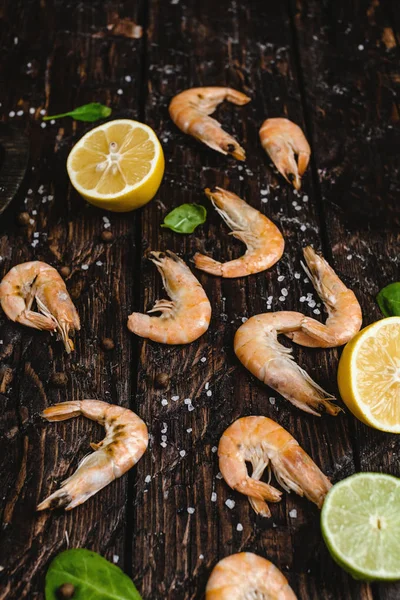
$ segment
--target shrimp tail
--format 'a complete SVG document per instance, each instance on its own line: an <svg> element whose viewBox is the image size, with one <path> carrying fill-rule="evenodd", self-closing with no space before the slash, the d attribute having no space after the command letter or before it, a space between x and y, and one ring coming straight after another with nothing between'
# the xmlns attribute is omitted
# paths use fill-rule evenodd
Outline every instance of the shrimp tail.
<svg viewBox="0 0 400 600"><path fill-rule="evenodd" d="M67 492L61 488L49 496L37 506L36 511L42 511L48 509L65 508L68 510L72 499L68 492Z"/></svg>
<svg viewBox="0 0 400 600"><path fill-rule="evenodd" d="M199 269L216 276L222 276L223 272L223 264L211 258L200 253L196 253L194 257L195 266Z"/></svg>
<svg viewBox="0 0 400 600"><path fill-rule="evenodd" d="M271 516L271 512L268 505L265 501L261 500L258 500L252 497L249 497L248 499L251 506L256 513L256 514L262 516L260 517L270 518Z"/></svg>
<svg viewBox="0 0 400 600"><path fill-rule="evenodd" d="M248 496L248 499L252 507L258 515L265 517L270 517L271 515L270 510L265 500L276 503L281 500L282 493L272 486L264 482L248 477L244 482L233 487L234 489Z"/></svg>
<svg viewBox="0 0 400 600"><path fill-rule="evenodd" d="M45 409L41 414L42 417L51 422L56 421L62 421L78 416L82 414L80 401L70 401L56 404Z"/></svg>

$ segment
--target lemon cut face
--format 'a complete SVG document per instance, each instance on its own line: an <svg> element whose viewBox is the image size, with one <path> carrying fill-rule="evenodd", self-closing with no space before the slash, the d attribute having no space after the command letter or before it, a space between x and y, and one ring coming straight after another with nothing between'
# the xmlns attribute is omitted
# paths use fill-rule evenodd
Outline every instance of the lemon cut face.
<svg viewBox="0 0 400 600"><path fill-rule="evenodd" d="M119 211L132 210L141 206L151 200L157 192L164 173L164 157L160 143L154 131L145 124L131 120L116 120L104 124L88 132L73 148L68 158L67 167L71 182L77 191L91 203L109 210Z"/></svg>
<svg viewBox="0 0 400 600"><path fill-rule="evenodd" d="M377 322L364 329L351 340L344 350L340 361L338 373L338 383L343 400L351 411L361 420L367 424L382 430L395 433L400 433L400 317L391 317Z"/></svg>

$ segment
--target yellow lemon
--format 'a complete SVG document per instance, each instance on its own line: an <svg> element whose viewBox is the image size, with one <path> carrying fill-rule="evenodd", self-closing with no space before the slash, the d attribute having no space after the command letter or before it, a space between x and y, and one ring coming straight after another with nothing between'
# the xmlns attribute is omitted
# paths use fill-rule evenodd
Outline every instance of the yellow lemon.
<svg viewBox="0 0 400 600"><path fill-rule="evenodd" d="M78 141L69 154L67 162L67 169L72 185L89 203L108 210L118 212L131 211L149 202L155 195L160 185L164 172L164 157L161 145L154 131L145 124L131 120L125 119L110 121L90 131Z"/></svg>
<svg viewBox="0 0 400 600"><path fill-rule="evenodd" d="M400 433L400 317L395 316L380 320L360 331L345 347L339 363L338 374L338 384L341 397L353 414L364 423L380 430L395 433Z"/></svg>

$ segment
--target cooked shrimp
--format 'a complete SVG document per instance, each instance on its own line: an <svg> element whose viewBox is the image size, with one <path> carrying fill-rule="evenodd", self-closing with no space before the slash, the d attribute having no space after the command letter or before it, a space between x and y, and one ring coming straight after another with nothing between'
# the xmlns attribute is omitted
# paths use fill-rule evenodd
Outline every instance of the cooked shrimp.
<svg viewBox="0 0 400 600"><path fill-rule="evenodd" d="M231 88L223 87L201 87L188 89L175 96L170 103L169 110L170 115L176 126L186 133L191 135L211 148L223 154L230 154L239 160L245 160L245 151L232 136L222 130L220 123L208 115L213 113L219 104L226 100L240 106L247 104L251 99L244 94Z"/></svg>
<svg viewBox="0 0 400 600"><path fill-rule="evenodd" d="M283 118L272 118L265 121L262 125L259 132L261 144L270 157L278 171L283 175L288 182L293 184L294 188L298 191L301 187L301 178L307 168L311 154L311 150L302 130L299 126L287 119ZM296 164L295 154L299 158Z"/></svg>
<svg viewBox="0 0 400 600"><path fill-rule="evenodd" d="M237 330L234 340L234 349L237 356L244 366L254 375L297 407L309 413L319 416L323 411L335 416L341 409L330 401L335 400L334 396L324 391L299 365L295 363L291 354L292 350L283 346L277 340L278 334L300 330L305 316L299 312L279 311L280 312L262 314L251 317Z"/></svg>
<svg viewBox="0 0 400 600"><path fill-rule="evenodd" d="M276 263L282 256L284 248L284 240L280 231L268 218L234 194L217 186L214 190L206 189L205 193L212 202L217 211L232 230L231 235L245 243L247 247L246 253L238 259L222 263L197 252L194 258L196 267L209 273L227 278L241 277L266 270Z"/></svg>
<svg viewBox="0 0 400 600"><path fill-rule="evenodd" d="M218 562L214 568L207 583L205 600L296 600L296 597L287 580L277 567L268 560L250 552L241 552L227 557Z"/></svg>
<svg viewBox="0 0 400 600"><path fill-rule="evenodd" d="M56 269L43 262L33 261L20 264L14 267L5 275L0 285L0 299L1 305L8 318L15 322L40 330L58 331L61 336L68 354L74 349L74 344L69 337L70 331L81 329L79 317L68 293L64 282ZM31 308L34 301L36 302L39 312L32 311Z"/></svg>
<svg viewBox="0 0 400 600"><path fill-rule="evenodd" d="M170 251L164 252L152 252L149 256L161 274L164 286L171 300L157 300L154 306L148 313L161 312L161 316L153 317L140 313L132 313L128 318L128 328L134 333L142 337L166 344L187 344L197 339L208 329L211 317L211 306L203 288L183 260Z"/></svg>
<svg viewBox="0 0 400 600"><path fill-rule="evenodd" d="M299 331L284 333L296 343L304 346L328 348L343 345L353 338L360 329L362 322L362 311L354 292L346 287L323 257L316 254L312 247L308 246L302 251L308 267L302 265L329 313L325 325L310 317L304 317Z"/></svg>
<svg viewBox="0 0 400 600"><path fill-rule="evenodd" d="M80 463L75 473L63 482L60 489L55 492L38 505L37 510L53 509L63 507L68 511L83 503L88 499L110 483L121 476L137 463L146 450L148 443L148 432L146 424L134 413L128 409L97 400L84 400L59 403L44 410L42 416L49 421L61 421L82 415L105 426L106 434L104 439L98 443L90 443L91 448L96 451L85 457Z"/></svg>
<svg viewBox="0 0 400 600"><path fill-rule="evenodd" d="M292 490L296 493L307 498L321 508L325 497L331 486L330 482L290 433L273 420L262 416L250 416L238 419L226 429L220 440L218 449L219 467L225 481L232 488L247 496L256 513L266 517L270 517L270 509L264 500L273 500L272 490L279 495L278 502L281 493L270 485L260 481L266 467L271 466L276 479L281 486L288 492ZM252 466L252 476L248 475L246 462L250 462Z"/></svg>

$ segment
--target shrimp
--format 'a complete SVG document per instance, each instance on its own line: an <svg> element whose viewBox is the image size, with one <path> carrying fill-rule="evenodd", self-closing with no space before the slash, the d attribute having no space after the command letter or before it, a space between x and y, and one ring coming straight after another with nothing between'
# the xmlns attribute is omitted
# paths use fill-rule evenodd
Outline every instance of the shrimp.
<svg viewBox="0 0 400 600"><path fill-rule="evenodd" d="M260 129L259 133L261 144L264 149L270 157L277 169L290 184L291 182L296 190L301 189L301 178L307 168L311 154L311 150L302 130L299 126L287 119L283 118L272 118L264 121ZM298 163L296 163L295 154L298 158Z"/></svg>
<svg viewBox="0 0 400 600"><path fill-rule="evenodd" d="M5 275L0 285L0 303L7 317L13 321L39 330L58 331L62 338L66 350L69 354L74 348L74 344L69 337L70 331L81 329L79 317L68 293L64 282L57 270L44 262L33 261L20 264L14 267ZM31 308L34 301L36 302L39 312L32 311Z"/></svg>
<svg viewBox="0 0 400 600"><path fill-rule="evenodd" d="M318 417L323 411L334 416L342 409L331 402L335 397L323 390L294 360L291 354L292 350L281 345L276 338L278 334L300 330L304 317L302 313L286 311L262 314L251 317L237 330L234 340L234 350L241 363L255 376L288 400L297 407Z"/></svg>
<svg viewBox="0 0 400 600"><path fill-rule="evenodd" d="M302 322L300 331L286 332L285 335L301 346L328 348L345 344L354 337L361 327L362 321L362 313L360 305L353 291L346 287L323 257L316 254L312 247L308 245L303 252L307 265L304 269L329 313L325 325L312 318L304 317Z"/></svg>
<svg viewBox="0 0 400 600"><path fill-rule="evenodd" d="M211 148L223 154L230 154L238 160L245 160L245 152L235 139L223 130L220 123L208 115L213 113L219 104L226 100L240 106L247 104L251 99L244 94L228 87L202 87L188 89L175 96L170 103L169 110L170 115L176 126L186 133L191 135Z"/></svg>
<svg viewBox="0 0 400 600"><path fill-rule="evenodd" d="M281 493L269 484L260 481L266 467L271 466L277 482L288 492L292 490L299 495L304 496L321 508L325 497L331 487L331 483L293 437L286 430L273 420L262 416L248 416L237 420L225 430L220 440L218 450L220 472L228 485L232 488L247 496L251 505L257 514L268 518L271 514L265 500L271 500L273 495L272 490L280 495ZM252 466L252 476L248 475L246 462L250 462Z"/></svg>
<svg viewBox="0 0 400 600"><path fill-rule="evenodd" d="M59 403L44 410L42 416L49 421L61 421L82 415L105 426L106 434L104 439L98 443L90 443L91 448L96 451L85 457L80 463L75 473L63 482L60 489L53 493L37 506L38 511L48 509L63 508L70 510L83 503L100 490L116 479L120 477L136 464L145 452L148 444L148 432L146 424L131 410L105 402L97 400L84 400Z"/></svg>
<svg viewBox="0 0 400 600"><path fill-rule="evenodd" d="M282 256L284 248L284 240L280 231L268 218L234 194L217 186L214 190L206 189L205 192L213 204L217 211L232 230L231 235L245 243L247 247L246 253L238 259L223 263L216 261L211 258L197 252L194 258L196 267L209 273L227 278L241 277L266 270L276 263Z"/></svg>
<svg viewBox="0 0 400 600"><path fill-rule="evenodd" d="M161 312L160 317L153 317L140 313L133 313L129 316L127 325L130 331L142 337L166 344L187 344L199 338L209 327L211 316L211 306L203 288L183 260L170 251L164 252L152 252L149 257L156 266L162 277L164 286L171 300L157 300L154 306L148 313Z"/></svg>
<svg viewBox="0 0 400 600"><path fill-rule="evenodd" d="M241 552L227 557L218 562L214 568L207 583L205 600L296 600L296 597L287 580L278 568L268 560L253 553L247 552Z"/></svg>

